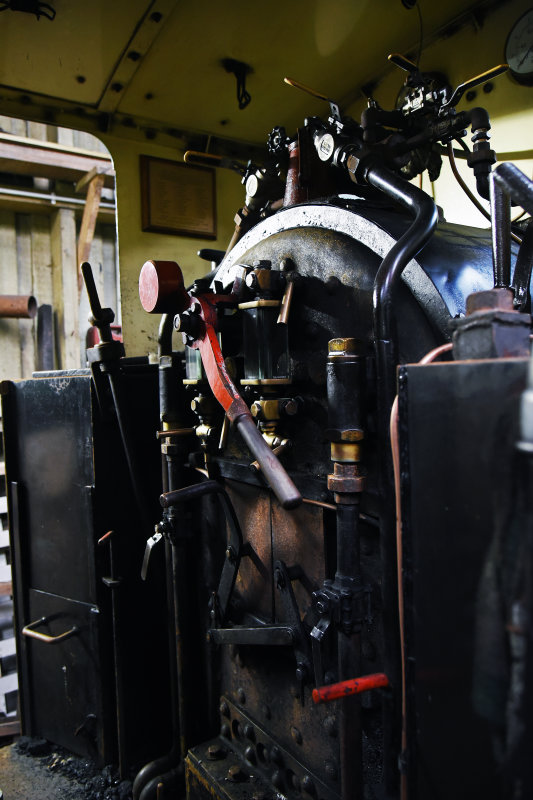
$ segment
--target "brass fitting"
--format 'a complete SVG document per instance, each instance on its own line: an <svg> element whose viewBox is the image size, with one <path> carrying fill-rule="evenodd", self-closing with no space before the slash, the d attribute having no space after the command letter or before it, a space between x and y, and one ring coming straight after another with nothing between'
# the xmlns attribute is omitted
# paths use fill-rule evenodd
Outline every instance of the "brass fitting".
<svg viewBox="0 0 533 800"><path fill-rule="evenodd" d="M339 462L344 464L355 463L359 462L361 459L361 446L359 443L337 442L331 442L331 460L334 462Z"/></svg>
<svg viewBox="0 0 533 800"><path fill-rule="evenodd" d="M279 403L278 399L262 399L254 401L250 409L253 417L260 421L271 421L278 420L280 416L279 411Z"/></svg>

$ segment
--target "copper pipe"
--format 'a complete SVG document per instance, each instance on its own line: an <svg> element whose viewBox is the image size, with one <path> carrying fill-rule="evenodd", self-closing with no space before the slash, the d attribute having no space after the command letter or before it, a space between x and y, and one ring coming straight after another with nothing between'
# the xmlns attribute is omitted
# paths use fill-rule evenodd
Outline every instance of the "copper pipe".
<svg viewBox="0 0 533 800"><path fill-rule="evenodd" d="M445 344L441 345L427 353L418 363L421 365L425 365L433 362L437 358L441 355L452 350L453 344L450 342Z"/></svg>
<svg viewBox="0 0 533 800"><path fill-rule="evenodd" d="M34 318L37 312L37 301L33 296L13 295L0 295L0 318Z"/></svg>

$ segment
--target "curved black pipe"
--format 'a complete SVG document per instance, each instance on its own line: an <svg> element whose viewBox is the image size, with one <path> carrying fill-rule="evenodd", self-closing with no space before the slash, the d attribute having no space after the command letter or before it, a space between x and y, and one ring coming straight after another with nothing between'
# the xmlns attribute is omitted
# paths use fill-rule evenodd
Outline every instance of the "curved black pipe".
<svg viewBox="0 0 533 800"><path fill-rule="evenodd" d="M501 164L495 169L494 174L496 182L502 186L511 197L513 204L518 204L532 215L533 213L533 181L528 178L518 167L511 163L506 162Z"/></svg>
<svg viewBox="0 0 533 800"><path fill-rule="evenodd" d="M419 189L381 165L375 163L367 168L366 180L413 215L414 221L383 259L375 278L373 296L373 316L375 343L377 390L377 429L379 461L380 525L380 544L382 567L382 607L388 611L383 617L385 646L384 669L394 689L390 696L384 698L383 715L384 758L383 771L385 790L392 796L397 796L399 785L398 761L405 757L401 752L401 708L399 688L401 684L401 658L397 604L398 595L393 468L390 446L389 421L392 404L396 393L396 369L398 362L398 347L394 303L403 270L429 239L436 226L437 212L433 200Z"/></svg>
<svg viewBox="0 0 533 800"><path fill-rule="evenodd" d="M416 217L412 224L386 255L379 268L375 279L373 295L374 319L374 333L377 339L390 340L395 338L393 304L394 306L394 293L399 283L403 270L409 262L424 246L432 234L437 224L438 216L434 201L425 193L384 166L374 164L367 169L366 176L367 181Z"/></svg>

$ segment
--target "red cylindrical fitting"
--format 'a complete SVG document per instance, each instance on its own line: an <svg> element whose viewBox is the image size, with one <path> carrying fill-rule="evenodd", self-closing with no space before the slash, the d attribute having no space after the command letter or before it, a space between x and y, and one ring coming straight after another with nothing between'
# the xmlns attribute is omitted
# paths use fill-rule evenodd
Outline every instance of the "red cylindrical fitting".
<svg viewBox="0 0 533 800"><path fill-rule="evenodd" d="M313 689L312 693L313 699L316 704L325 702L329 702L347 696L364 692L373 689L385 687L389 685L389 681L387 677L384 673L377 673Z"/></svg>
<svg viewBox="0 0 533 800"><path fill-rule="evenodd" d="M190 306L190 298L185 289L182 271L177 263L172 261L148 260L142 267L139 279L139 297L144 310L150 313L172 313L177 314Z"/></svg>
<svg viewBox="0 0 533 800"><path fill-rule="evenodd" d="M0 295L0 317L5 318L34 318L37 312L37 304L36 299L32 296L8 295Z"/></svg>

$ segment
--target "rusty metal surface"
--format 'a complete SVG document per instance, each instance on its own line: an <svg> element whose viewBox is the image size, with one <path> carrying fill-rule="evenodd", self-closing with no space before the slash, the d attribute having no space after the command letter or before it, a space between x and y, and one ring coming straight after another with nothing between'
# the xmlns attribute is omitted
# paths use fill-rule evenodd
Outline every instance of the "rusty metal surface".
<svg viewBox="0 0 533 800"><path fill-rule="evenodd" d="M17 295L0 295L0 318L34 318L37 312L37 304L36 300L33 296Z"/></svg>
<svg viewBox="0 0 533 800"><path fill-rule="evenodd" d="M281 560L289 567L297 565L301 567L302 575L300 579L293 581L293 589L302 617L310 603L310 593L320 585L325 577L325 548L323 526L323 510L318 506L305 505L290 513L281 508L277 502L273 500L271 513L272 529L272 553L274 561ZM283 621L282 610L279 593L275 593L275 610L279 621Z"/></svg>
<svg viewBox="0 0 533 800"><path fill-rule="evenodd" d="M244 544L248 546L250 555L242 559L235 586L236 591L248 612L263 617L266 621L273 622L273 591L270 504L269 492L254 487L233 481L226 481L226 488L235 509L243 534Z"/></svg>
<svg viewBox="0 0 533 800"><path fill-rule="evenodd" d="M189 753L186 764L188 800L203 798L206 789L212 797L213 789L218 797L234 799L282 796L296 799L306 795L324 800L336 800L335 788L320 780L298 759L298 753L293 754L272 739L265 728L227 698L221 698L221 723L222 731L220 736L195 748ZM291 742L302 745L303 741L302 733L293 724Z"/></svg>

